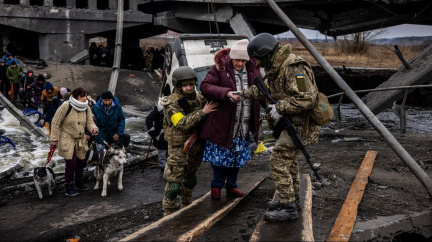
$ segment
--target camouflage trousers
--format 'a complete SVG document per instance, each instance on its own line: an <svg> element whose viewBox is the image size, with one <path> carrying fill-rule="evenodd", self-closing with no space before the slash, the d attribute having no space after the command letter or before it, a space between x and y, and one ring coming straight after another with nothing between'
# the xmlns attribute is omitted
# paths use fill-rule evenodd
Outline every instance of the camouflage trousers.
<svg viewBox="0 0 432 242"><path fill-rule="evenodd" d="M147 60L146 63L146 67L148 72L152 72L153 71L152 66L152 60Z"/></svg>
<svg viewBox="0 0 432 242"><path fill-rule="evenodd" d="M297 159L301 152L294 144L288 134L284 131L279 138L271 155L269 164L272 177L281 203L287 203L295 201L295 196L299 193L300 183L299 169Z"/></svg>
<svg viewBox="0 0 432 242"><path fill-rule="evenodd" d="M189 153L185 153L182 151L183 147L169 147L168 150L169 156L167 160L167 164L164 171L164 177L167 182L165 187L164 198L162 203L164 211L164 217L176 211L176 197L180 195L181 205L181 209L193 202L193 189L197 183L197 179L196 172L202 162L204 145L198 143L192 147Z"/></svg>

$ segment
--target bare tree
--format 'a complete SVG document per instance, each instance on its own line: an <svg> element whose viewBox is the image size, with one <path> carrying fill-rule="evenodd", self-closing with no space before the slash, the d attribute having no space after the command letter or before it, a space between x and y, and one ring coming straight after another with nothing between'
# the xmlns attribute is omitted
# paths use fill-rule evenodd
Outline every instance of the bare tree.
<svg viewBox="0 0 432 242"><path fill-rule="evenodd" d="M368 48L368 43L373 40L379 37L388 33L388 30L384 29L377 29L375 30L367 31L350 34L342 36L341 44L342 52L350 54L363 54L367 52Z"/></svg>

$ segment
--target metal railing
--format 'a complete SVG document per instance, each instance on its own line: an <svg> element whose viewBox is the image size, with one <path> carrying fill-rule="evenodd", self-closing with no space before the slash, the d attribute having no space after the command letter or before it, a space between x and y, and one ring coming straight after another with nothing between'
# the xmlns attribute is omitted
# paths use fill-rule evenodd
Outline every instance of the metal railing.
<svg viewBox="0 0 432 242"><path fill-rule="evenodd" d="M353 91L356 93L374 92L378 91L401 90L405 89L405 94L401 105L394 105L393 108L396 112L395 112L398 116L400 120L400 135L404 135L406 132L406 118L405 107L409 89L426 88L432 88L432 84L428 84L430 85L418 85L408 86L392 87L382 88L368 89ZM345 94L342 92L326 96L330 99L334 97L340 96L336 109L334 110L337 127L339 129L343 128L342 127L340 107Z"/></svg>

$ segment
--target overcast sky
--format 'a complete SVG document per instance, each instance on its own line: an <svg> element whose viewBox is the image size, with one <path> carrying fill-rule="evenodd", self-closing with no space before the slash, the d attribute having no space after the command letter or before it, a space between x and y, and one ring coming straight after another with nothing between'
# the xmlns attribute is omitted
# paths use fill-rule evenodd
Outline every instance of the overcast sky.
<svg viewBox="0 0 432 242"><path fill-rule="evenodd" d="M404 25L400 25L392 27L386 28L387 30L388 28L388 34L380 37L378 38L394 38L399 37L422 36L432 36L432 26L415 25L411 25L405 24ZM309 39L315 39L317 38L322 39L326 37L317 31L304 29L300 29L305 36ZM294 37L294 35L290 32L288 32L289 37Z"/></svg>

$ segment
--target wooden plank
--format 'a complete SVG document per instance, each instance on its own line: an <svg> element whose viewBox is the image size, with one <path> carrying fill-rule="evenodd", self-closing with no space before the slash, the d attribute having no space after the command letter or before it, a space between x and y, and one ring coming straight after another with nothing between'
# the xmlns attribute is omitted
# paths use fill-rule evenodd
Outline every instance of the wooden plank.
<svg viewBox="0 0 432 242"><path fill-rule="evenodd" d="M244 196L239 198L233 198L222 196L221 200L211 200L211 193L209 192L199 199L194 201L191 205L172 214L163 218L156 222L122 239L121 241L192 241L202 234L223 217L230 211L245 197L268 176L267 173L247 173L243 174L239 174L238 185L243 189L247 189Z"/></svg>
<svg viewBox="0 0 432 242"><path fill-rule="evenodd" d="M354 226L357 214L357 210L362 198L370 175L374 164L375 159L377 155L377 151L373 151L369 150L366 155L351 187L346 199L338 216L333 227L329 237L327 241L348 241L351 235L352 230Z"/></svg>
<svg viewBox="0 0 432 242"><path fill-rule="evenodd" d="M302 206L302 209L299 213L299 219L297 220L280 222L271 222L265 221L263 216L257 225L249 241L253 242L258 241L314 241L312 222L312 188L310 176L306 174L300 176L300 191L299 193ZM273 200L278 202L279 198L276 192L273 199Z"/></svg>
<svg viewBox="0 0 432 242"><path fill-rule="evenodd" d="M22 124L32 133L37 136L41 136L47 138L49 137L39 128L23 115L21 111L14 106L1 92L0 94L0 104L2 104L14 117L18 119L18 121Z"/></svg>

